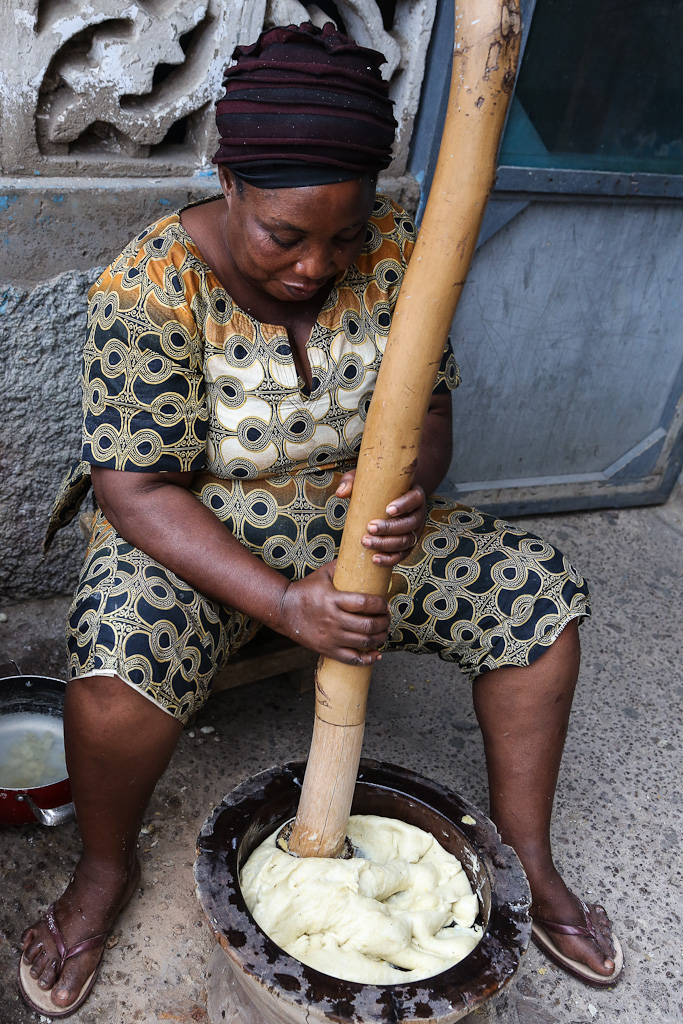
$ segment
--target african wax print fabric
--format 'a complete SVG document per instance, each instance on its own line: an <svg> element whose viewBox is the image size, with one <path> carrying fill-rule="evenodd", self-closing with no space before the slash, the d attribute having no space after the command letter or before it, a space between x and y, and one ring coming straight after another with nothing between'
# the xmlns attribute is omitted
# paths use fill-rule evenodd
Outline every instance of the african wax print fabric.
<svg viewBox="0 0 683 1024"><path fill-rule="evenodd" d="M412 221L390 200L378 195L361 255L336 281L306 344L313 377L310 393L297 373L287 333L284 327L260 323L237 307L207 266L175 213L142 232L91 288L83 369L84 440L82 458L87 463L124 471L209 471L220 478L255 479L312 469L324 464L355 461L375 380L388 337L391 317L416 235ZM460 379L449 343L436 380L435 391L455 388Z"/></svg>
<svg viewBox="0 0 683 1024"><path fill-rule="evenodd" d="M63 502L54 508L52 531L68 519L70 496L81 494L80 477L88 463L122 471L203 471L208 505L245 544L255 542L263 558L294 579L330 560L334 545L324 534L342 522L346 507L337 502L324 512L308 495L318 493L306 480L321 467L347 470L356 464L366 417L388 335L391 317L416 234L412 221L393 201L378 195L361 255L336 281L306 343L312 375L311 390L298 375L285 328L261 323L238 308L204 261L175 213L142 232L91 288L83 369L84 436L81 466L62 487ZM448 342L437 376L434 393L451 390L459 384L459 373Z"/></svg>
<svg viewBox="0 0 683 1024"><path fill-rule="evenodd" d="M406 650L419 654L436 653L444 660L456 662L471 679L500 666L527 666L545 652L570 620L590 614L587 584L561 553L526 530L469 507L434 496L422 537L407 560L393 569L390 594L391 628L385 651ZM260 624L241 613L204 597L156 561L126 542L98 511L80 583L68 618L67 641L71 677L97 672L114 673L185 723L209 696L213 676L240 647L257 633ZM318 545L317 556L324 562L337 555L346 503L334 496L342 473L321 471L312 476L289 478L289 509L316 504L321 511L317 521L301 516L298 535L303 546ZM272 565L290 559L284 539L267 532L249 544L247 527L240 539ZM212 483L206 482L197 489L203 503L211 504ZM334 506L342 506L331 515L324 512Z"/></svg>
<svg viewBox="0 0 683 1024"><path fill-rule="evenodd" d="M82 458L62 486L49 527L52 532L73 517L86 492L90 464L131 472L170 470L195 472L192 491L252 553L293 581L301 578L337 556L348 503L334 495L342 474L355 465L367 413L399 289L416 234L411 221L391 200L378 196L361 256L335 283L306 345L313 376L310 391L297 373L285 329L255 321L233 303L174 214L145 229L105 271L91 291L83 371L84 436ZM528 665L545 651L569 620L590 614L587 584L559 551L513 524L433 496L425 531L408 559L393 570L391 595L392 627L387 648L433 653L459 664L471 678L503 665ZM115 673L184 722L207 697L214 673L259 627L241 612L216 604L122 539L99 511L66 630L71 676ZM460 379L449 345L438 372L435 392L453 389Z"/></svg>

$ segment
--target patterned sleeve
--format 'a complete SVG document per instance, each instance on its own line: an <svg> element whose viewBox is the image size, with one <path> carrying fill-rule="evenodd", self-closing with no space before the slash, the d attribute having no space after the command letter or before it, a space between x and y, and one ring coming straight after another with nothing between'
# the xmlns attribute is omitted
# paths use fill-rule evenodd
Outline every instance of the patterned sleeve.
<svg viewBox="0 0 683 1024"><path fill-rule="evenodd" d="M399 248L400 278L395 282L400 285L402 281L413 251L417 237L417 230L413 222L406 212L396 203L392 200L387 200L381 197L390 207L393 215L395 226L394 234ZM434 385L432 394L446 394L455 389L460 383L460 372L453 353L450 337L446 341L443 354ZM398 286L392 296L392 311L395 305L399 291ZM377 203L376 208L380 207L380 212L384 212L381 208L381 204ZM396 263L393 270L398 271Z"/></svg>
<svg viewBox="0 0 683 1024"><path fill-rule="evenodd" d="M83 460L93 465L125 471L196 471L204 466L207 419L202 359L202 337L192 312L191 275L183 276L183 263L188 252L169 228L170 218L144 231L101 276L89 293L88 323L82 370L83 404Z"/></svg>
<svg viewBox="0 0 683 1024"><path fill-rule="evenodd" d="M446 394L454 390L459 385L461 381L459 368L456 362L452 348L450 337L446 341L443 355L441 360L432 394Z"/></svg>

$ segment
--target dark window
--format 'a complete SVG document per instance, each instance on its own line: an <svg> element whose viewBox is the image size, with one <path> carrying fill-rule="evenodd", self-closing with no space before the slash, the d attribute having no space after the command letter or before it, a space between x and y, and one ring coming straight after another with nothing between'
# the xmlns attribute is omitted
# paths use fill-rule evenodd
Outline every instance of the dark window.
<svg viewBox="0 0 683 1024"><path fill-rule="evenodd" d="M499 160L501 165L638 173L683 174L683 61L679 50L683 35L683 4L678 0L633 0L607 3L602 0L537 0Z"/></svg>

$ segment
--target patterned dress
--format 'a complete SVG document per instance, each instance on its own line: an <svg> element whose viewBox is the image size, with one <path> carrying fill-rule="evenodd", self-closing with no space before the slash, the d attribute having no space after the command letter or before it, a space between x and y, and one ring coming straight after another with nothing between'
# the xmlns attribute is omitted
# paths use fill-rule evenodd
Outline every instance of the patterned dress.
<svg viewBox="0 0 683 1024"><path fill-rule="evenodd" d="M194 471L192 491L251 552L291 580L300 579L337 555L348 502L334 495L342 474L355 465L366 417L399 289L414 244L415 228L403 211L387 198L378 195L361 255L336 281L306 344L313 380L309 390L297 373L285 328L260 323L238 308L210 270L176 213L155 222L133 240L91 288L83 369L84 434L82 460L66 478L55 505L49 536L74 515L88 487L90 464L129 472ZM586 582L557 550L522 529L465 506L432 495L424 533L408 559L393 569L391 592L392 628L386 648L438 653L442 659L458 662L471 677L503 665L528 665L547 649L570 619L590 614ZM246 615L207 598L121 537L98 510L67 628L71 676L116 674L183 721L207 698L214 673L260 626ZM446 347L434 391L451 391L460 381L450 345Z"/></svg>

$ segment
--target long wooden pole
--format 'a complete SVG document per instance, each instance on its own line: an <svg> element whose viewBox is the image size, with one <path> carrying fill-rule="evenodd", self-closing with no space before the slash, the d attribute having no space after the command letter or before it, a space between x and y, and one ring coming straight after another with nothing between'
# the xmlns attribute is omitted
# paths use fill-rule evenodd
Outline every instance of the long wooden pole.
<svg viewBox="0 0 683 1024"><path fill-rule="evenodd" d="M383 517L390 501L411 488L422 430L439 363L475 248L489 193L494 185L498 149L514 81L522 30L518 0L455 0L455 43L449 101L436 170L414 252L403 282L368 416L334 580L338 590L387 595L392 570L376 566L361 540L371 519ZM289 850L300 856L339 856L344 842L361 751L371 668L350 666L323 657L316 672L316 707L313 736L298 812L289 841Z"/></svg>

